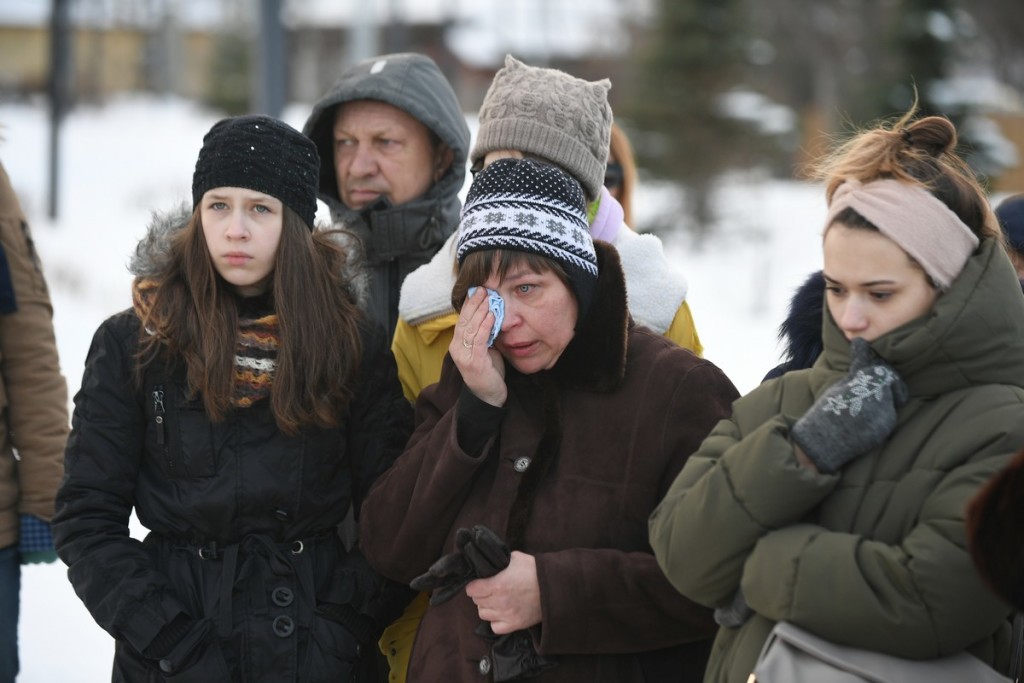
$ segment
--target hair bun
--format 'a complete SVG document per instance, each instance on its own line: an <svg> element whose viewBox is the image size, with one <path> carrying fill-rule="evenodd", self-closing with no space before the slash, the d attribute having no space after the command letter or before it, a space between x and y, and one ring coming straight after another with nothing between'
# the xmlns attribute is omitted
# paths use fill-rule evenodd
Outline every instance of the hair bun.
<svg viewBox="0 0 1024 683"><path fill-rule="evenodd" d="M941 116L928 116L912 123L903 130L903 137L908 147L922 149L936 157L946 153L952 153L957 145L957 135L955 127L949 119Z"/></svg>

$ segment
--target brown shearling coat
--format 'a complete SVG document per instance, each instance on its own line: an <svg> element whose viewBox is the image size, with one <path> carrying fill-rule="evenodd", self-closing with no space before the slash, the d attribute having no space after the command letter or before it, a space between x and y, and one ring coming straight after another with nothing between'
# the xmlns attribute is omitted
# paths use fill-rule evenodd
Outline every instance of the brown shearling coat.
<svg viewBox="0 0 1024 683"><path fill-rule="evenodd" d="M658 568L647 539L646 520L686 460L720 418L728 417L737 389L717 367L628 320L622 272L615 249L598 242L600 276L591 311L552 370L526 376L507 368L508 398L500 429L477 458L464 453L456 439L456 403L464 384L451 358L446 358L439 383L422 391L417 406L417 429L402 456L377 482L362 507L361 545L372 565L394 580L409 581L454 547L456 529L483 524L505 538L511 548L535 556L542 604L542 624L530 630L537 651L559 662L531 682L700 681L714 628L710 612L676 593ZM485 662L490 643L473 632L480 622L473 602L462 591L450 601L428 608L417 635L408 671L408 681L482 682L492 680Z"/></svg>
<svg viewBox="0 0 1024 683"><path fill-rule="evenodd" d="M66 382L60 371L49 294L25 217L4 168L0 164L0 239L9 269L17 307L14 312L0 316L0 549L18 542L19 514L31 514L49 522L54 512L54 498L63 474L63 455L69 427ZM14 450L21 459L16 462Z"/></svg>

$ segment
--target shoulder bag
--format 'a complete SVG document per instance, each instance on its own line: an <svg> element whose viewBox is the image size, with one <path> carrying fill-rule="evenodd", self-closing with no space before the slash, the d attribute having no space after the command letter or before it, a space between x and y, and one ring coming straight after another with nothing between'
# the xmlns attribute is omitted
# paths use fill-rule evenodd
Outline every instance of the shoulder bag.
<svg viewBox="0 0 1024 683"><path fill-rule="evenodd" d="M1002 675L979 659L965 652L930 660L911 660L858 648L836 644L812 634L788 622L779 622L774 627L762 650L748 683L1010 683L1011 679Z"/></svg>

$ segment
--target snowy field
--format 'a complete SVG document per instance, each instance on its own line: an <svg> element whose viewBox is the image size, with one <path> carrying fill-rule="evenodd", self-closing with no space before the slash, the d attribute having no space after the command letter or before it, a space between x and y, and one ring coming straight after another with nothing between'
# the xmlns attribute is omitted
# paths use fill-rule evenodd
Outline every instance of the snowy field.
<svg viewBox="0 0 1024 683"><path fill-rule="evenodd" d="M47 217L49 137L46 107L42 104L0 104L0 156L27 213L51 289L60 361L72 396L77 391L91 334L104 318L130 305L128 259L154 209L165 209L190 198L191 174L203 135L220 116L185 101L137 97L118 101L99 109L82 107L70 115L62 131L60 217L54 222ZM720 366L744 394L757 385L764 373L779 361L776 331L793 290L809 272L820 268L820 225L825 210L821 187L793 182L767 181L747 176L724 184L716 199L720 223L716 235L698 252L683 235L665 238L668 255L689 280L689 302L708 358ZM21 683L90 683L109 679L113 642L93 621L67 582L64 565L27 566L23 574L21 630ZM673 196L671 190L641 187L634 210L638 225ZM291 105L283 118L300 129L311 106ZM323 204L317 217L328 220Z"/></svg>

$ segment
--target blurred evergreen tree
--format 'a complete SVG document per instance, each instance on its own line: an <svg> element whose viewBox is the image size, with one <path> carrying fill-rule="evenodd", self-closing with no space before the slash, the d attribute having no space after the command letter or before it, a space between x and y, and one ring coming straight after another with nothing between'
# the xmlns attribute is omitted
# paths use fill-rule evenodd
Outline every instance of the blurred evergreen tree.
<svg viewBox="0 0 1024 683"><path fill-rule="evenodd" d="M722 95L742 82L745 44L749 31L743 0L660 0L646 41L641 44L625 80L615 85L620 91L615 116L626 121L640 166L660 178L676 181L685 189L688 227L699 243L711 230L714 217L711 202L716 177L728 169L754 163L759 155L757 136L749 124L722 111Z"/></svg>
<svg viewBox="0 0 1024 683"><path fill-rule="evenodd" d="M932 99L935 84L946 77L951 71L952 47L955 36L953 17L954 0L905 0L902 7L902 16L897 18L891 43L898 62L902 62L903 68L917 86L918 103L922 115L943 114L951 115L955 112L943 112ZM899 89L900 73L888 75L897 84L897 101L892 104L908 109L913 100L913 94L903 94L907 89L906 85Z"/></svg>
<svg viewBox="0 0 1024 683"><path fill-rule="evenodd" d="M213 65L205 103L223 111L228 115L240 115L250 111L251 75L251 39L247 31L227 31L219 33L215 47Z"/></svg>
<svg viewBox="0 0 1024 683"><path fill-rule="evenodd" d="M966 125L975 112L971 94L947 87L959 59L975 38L965 29L966 0L819 0L811 5L804 0L774 0L770 5L756 0L745 0L755 32L754 41L764 45L762 52L770 57L750 66L748 77L762 92L793 107L802 125L801 156L793 160L797 165L822 154L829 140L881 120L900 116L916 102L921 115L940 114L949 117L958 128L966 157L976 160L976 170L993 167L985 161L986 151L972 136L972 126Z"/></svg>

